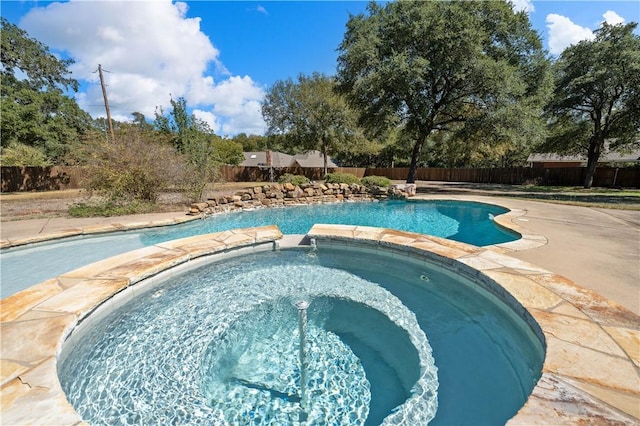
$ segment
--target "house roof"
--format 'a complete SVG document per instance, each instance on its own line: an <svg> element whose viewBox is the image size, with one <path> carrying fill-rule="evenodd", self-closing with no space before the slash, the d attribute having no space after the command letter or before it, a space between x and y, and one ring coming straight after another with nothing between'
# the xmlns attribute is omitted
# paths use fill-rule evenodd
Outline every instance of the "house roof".
<svg viewBox="0 0 640 426"><path fill-rule="evenodd" d="M324 168L324 161L323 154L319 151L315 150L311 150L304 153L297 154L293 157L295 162L297 162L300 167L307 168ZM327 167L332 168L336 168L338 167L329 156L327 159Z"/></svg>
<svg viewBox="0 0 640 426"><path fill-rule="evenodd" d="M295 167L296 165L303 168L324 168L324 161L322 153L319 151L313 150L293 156L275 151L271 151L271 159L273 167L278 168ZM257 152L243 152L245 160L239 165L246 167L267 167L266 151L259 151ZM329 157L327 166L331 168L339 167Z"/></svg>
<svg viewBox="0 0 640 426"><path fill-rule="evenodd" d="M264 151L259 151L257 152L243 152L245 159L241 164L241 166L250 167L267 167L266 152ZM271 161L273 167L280 168L291 167L294 162L293 156L275 151L271 151Z"/></svg>
<svg viewBox="0 0 640 426"><path fill-rule="evenodd" d="M586 162L588 158L584 155L561 155L553 153L534 153L529 155L527 162L531 163L542 162L569 162L573 163L578 162ZM611 163L640 162L640 150L635 150L631 152L618 152L616 151L603 153L598 161L602 163Z"/></svg>

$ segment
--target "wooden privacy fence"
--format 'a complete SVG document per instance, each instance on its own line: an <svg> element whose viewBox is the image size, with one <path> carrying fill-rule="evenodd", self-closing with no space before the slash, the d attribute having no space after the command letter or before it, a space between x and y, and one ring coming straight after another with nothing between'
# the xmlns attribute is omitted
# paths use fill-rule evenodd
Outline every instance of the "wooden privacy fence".
<svg viewBox="0 0 640 426"><path fill-rule="evenodd" d="M560 186L582 186L586 175L586 167L554 168L538 168L520 167L518 168L417 168L416 180L431 181L482 183L516 185L528 183L534 183L539 185ZM640 167L617 168L613 167L598 167L594 176L593 186L600 187L613 187L640 188ZM367 168L364 176L385 176L393 180L405 180L408 175L409 168Z"/></svg>
<svg viewBox="0 0 640 426"><path fill-rule="evenodd" d="M528 183L553 186L582 186L587 168L582 167L560 168L522 168L418 168L415 180L429 181L460 182L517 185ZM2 192L39 191L81 188L83 179L87 172L83 167L1 167L2 177L1 188ZM594 177L593 186L606 187L640 188L640 167L617 168L613 167L598 167ZM270 169L258 167L223 166L221 170L223 179L228 182L261 182L270 181ZM406 180L409 168L331 168L328 172L340 172L353 174L359 178L366 176L385 176L392 180ZM273 178L275 182L284 173L303 175L312 180L322 180L324 176L322 168L273 168Z"/></svg>
<svg viewBox="0 0 640 426"><path fill-rule="evenodd" d="M86 175L86 169L82 167L52 166L46 167L27 166L23 167L13 166L1 167L1 192L45 191L82 188L82 183L83 179Z"/></svg>

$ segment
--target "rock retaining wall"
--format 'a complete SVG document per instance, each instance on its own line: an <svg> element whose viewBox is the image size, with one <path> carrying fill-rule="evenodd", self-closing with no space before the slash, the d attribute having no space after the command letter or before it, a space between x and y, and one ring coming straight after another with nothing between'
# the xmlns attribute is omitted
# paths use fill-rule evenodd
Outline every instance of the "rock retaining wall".
<svg viewBox="0 0 640 426"><path fill-rule="evenodd" d="M192 215L211 214L235 210L271 207L279 207L291 205L329 203L348 201L370 201L390 198L401 199L415 195L415 191L409 191L405 188L383 188L375 187L371 189L359 184L352 184L312 183L301 185L294 185L290 183L281 184L275 183L270 185L259 186L239 191L232 195L225 195L210 199L206 201L192 204L188 214Z"/></svg>

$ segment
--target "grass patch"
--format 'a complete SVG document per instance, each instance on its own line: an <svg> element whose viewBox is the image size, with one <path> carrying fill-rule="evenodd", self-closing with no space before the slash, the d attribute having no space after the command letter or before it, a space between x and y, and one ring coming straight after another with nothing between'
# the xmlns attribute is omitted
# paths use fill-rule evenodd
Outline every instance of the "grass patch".
<svg viewBox="0 0 640 426"><path fill-rule="evenodd" d="M106 202L95 204L81 203L77 203L70 206L68 212L71 217L81 218L101 216L106 217L127 215L136 214L152 213L157 210L157 206L153 203L139 202L138 201L125 204L121 204L110 202Z"/></svg>
<svg viewBox="0 0 640 426"><path fill-rule="evenodd" d="M619 189L595 187L589 188L566 186L542 186L524 185L520 187L514 186L514 189L520 191L547 193L573 193L579 195L600 195L615 196L636 197L640 198L640 190L634 189Z"/></svg>

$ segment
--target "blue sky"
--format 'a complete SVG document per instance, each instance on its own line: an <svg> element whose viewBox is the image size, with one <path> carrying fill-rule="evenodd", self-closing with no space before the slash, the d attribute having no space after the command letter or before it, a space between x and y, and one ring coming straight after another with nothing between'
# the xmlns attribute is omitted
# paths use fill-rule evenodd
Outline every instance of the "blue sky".
<svg viewBox="0 0 640 426"><path fill-rule="evenodd" d="M276 81L316 71L331 75L335 73L337 53L349 15L365 12L367 1L205 1L173 2L169 0L89 1L48 2L24 0L20 1L1 1L1 15L26 30L30 35L49 46L55 54L74 59L73 76L81 82L81 89L76 98L80 106L95 117L104 116L103 102L96 70L100 63L105 71L112 116L120 120L131 119L131 112L138 111L152 118L156 106L168 107L170 97L184 97L196 116L208 122L219 135L231 135L239 133L262 134L265 128L260 111L260 104L268 88ZM569 45L592 36L592 32L605 20L611 23L640 21L640 1L558 1L514 0L514 7L528 12L533 26L543 38L546 49L556 55Z"/></svg>

